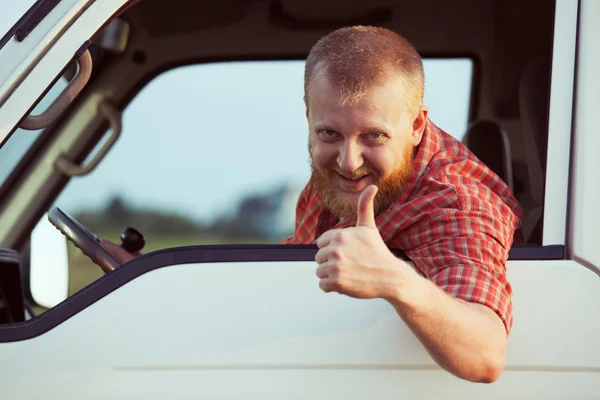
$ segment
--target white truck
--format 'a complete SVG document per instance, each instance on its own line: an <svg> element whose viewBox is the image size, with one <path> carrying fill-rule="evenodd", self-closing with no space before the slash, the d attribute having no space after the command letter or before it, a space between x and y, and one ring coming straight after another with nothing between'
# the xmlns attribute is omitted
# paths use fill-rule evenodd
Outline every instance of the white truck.
<svg viewBox="0 0 600 400"><path fill-rule="evenodd" d="M0 25L0 386L1 399L162 399L167 398L271 399L528 398L600 399L600 318L594 310L600 303L600 193L597 116L600 105L600 1L596 0L452 0L243 1L151 0L37 0L16 24ZM226 68L224 61L245 62L291 60L301 62L314 42L326 32L348 24L373 24L393 28L411 40L425 60L468 59L470 64L468 128L462 140L510 185L526 211L522 227L526 243L512 247L506 269L514 291L514 327L509 338L504 371L499 380L489 385L465 382L441 370L386 301L363 301L319 291L313 246L262 244L195 245L151 251L125 265L118 265L84 228L55 203L71 182L90 180L113 155L128 167L121 172L135 181L141 174L117 148L135 134L122 122L130 104L158 76L177 67L199 64ZM176 191L182 199L194 181L173 190L168 182L186 169L191 158L203 172L220 165L202 165L203 157L186 156L194 137L215 135L202 127L202 108L187 117L197 125L175 141L172 131L150 139L168 151L170 143L178 142L178 163L162 162L163 152L144 155L158 168L186 165L146 181L148 193ZM48 218L108 273L68 296L68 256L64 237L49 224ZM180 99L161 88L164 97L136 104L147 115ZM240 169L262 157L248 150ZM225 163L235 162L217 146L210 148ZM1 0L0 11L10 9L11 0ZM448 92L443 100L450 107L455 95ZM189 82L179 87L182 103ZM49 309L35 316L37 304ZM264 88L281 84L267 79Z"/></svg>

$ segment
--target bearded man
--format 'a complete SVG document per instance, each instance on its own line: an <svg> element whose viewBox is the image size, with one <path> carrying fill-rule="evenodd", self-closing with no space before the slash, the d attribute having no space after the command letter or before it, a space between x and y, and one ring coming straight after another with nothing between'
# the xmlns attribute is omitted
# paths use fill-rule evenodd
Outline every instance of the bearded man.
<svg viewBox="0 0 600 400"><path fill-rule="evenodd" d="M506 278L506 260L523 212L506 184L459 142L433 124L423 103L424 75L422 59L406 39L388 29L358 26L336 30L318 41L308 55L305 71L305 100L312 174L298 201L294 236L282 242L290 244L316 243L319 248L316 258L320 288L327 293L333 291L356 298L383 298L391 304L440 366L459 377L477 382L494 382L503 370L507 337L512 326L512 289ZM401 249L414 262L415 268L395 256L389 249Z"/></svg>

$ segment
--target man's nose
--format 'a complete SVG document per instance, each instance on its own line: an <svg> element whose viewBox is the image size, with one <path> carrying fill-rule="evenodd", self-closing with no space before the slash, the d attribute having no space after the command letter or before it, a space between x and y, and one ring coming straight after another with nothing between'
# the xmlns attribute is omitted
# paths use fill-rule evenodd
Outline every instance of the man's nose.
<svg viewBox="0 0 600 400"><path fill-rule="evenodd" d="M344 144L340 150L337 161L339 166L342 171L349 173L355 171L361 167L363 163L363 159L361 150L357 144L350 141L345 141Z"/></svg>

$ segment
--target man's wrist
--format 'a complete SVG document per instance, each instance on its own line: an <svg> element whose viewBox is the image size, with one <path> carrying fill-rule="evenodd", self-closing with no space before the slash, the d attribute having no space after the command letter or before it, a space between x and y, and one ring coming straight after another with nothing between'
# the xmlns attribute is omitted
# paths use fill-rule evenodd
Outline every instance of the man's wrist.
<svg viewBox="0 0 600 400"><path fill-rule="evenodd" d="M427 300L427 298L431 283L428 279L421 276L409 265L404 260L396 259L397 267L393 269L395 276L391 281L395 283L390 291L390 293L385 299L400 312L411 309Z"/></svg>

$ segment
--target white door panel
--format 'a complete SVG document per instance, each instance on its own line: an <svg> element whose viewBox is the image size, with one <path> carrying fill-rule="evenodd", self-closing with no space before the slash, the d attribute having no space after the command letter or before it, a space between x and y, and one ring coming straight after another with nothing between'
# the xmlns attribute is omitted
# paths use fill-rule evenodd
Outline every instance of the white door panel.
<svg viewBox="0 0 600 400"><path fill-rule="evenodd" d="M505 373L493 385L479 385L462 381L439 369L389 305L381 300L357 300L334 294L324 294L318 289L314 262L217 263L179 265L150 271L124 285L42 335L18 342L0 343L0 359L12 361L0 367L0 398L40 398L120 398L161 399L169 393L185 399L209 395L213 398L332 398L355 399L373 398L392 399L420 396L464 399L466 395L490 398L587 398L600 392L600 319L596 318L595 304L600 300L600 278L592 272L570 261L522 262L509 263L509 276L514 288L515 325L510 339ZM117 271L95 284L109 286L121 271ZM42 316L48 318L66 308L62 305ZM77 303L77 295L69 301Z"/></svg>
<svg viewBox="0 0 600 400"><path fill-rule="evenodd" d="M598 74L598 66L600 62L600 47L598 43L600 28L598 21L600 17L600 2L596 0L582 1L582 10L580 16L580 27L577 76L576 129L574 136L572 197L571 202L571 227L572 253L574 258L591 266L600 269L600 253L599 248L600 236L600 182L598 175L600 168L600 158L597 151L600 146L600 138L598 134L597 121L598 110L600 106L600 78Z"/></svg>
<svg viewBox="0 0 600 400"><path fill-rule="evenodd" d="M598 388L598 375L591 373L566 374L547 372L523 373L506 371L500 381L490 386L461 381L442 371L415 371L354 369L320 370L316 369L292 370L233 370L220 371L181 370L177 371L115 371L104 379L94 382L92 391L86 391L81 398L98 399L112 399L116 398L131 399L195 399L199 398L222 399L342 399L346 400L387 399L391 400L408 399L587 399L597 398ZM114 395L122 392L121 396Z"/></svg>
<svg viewBox="0 0 600 400"><path fill-rule="evenodd" d="M549 109L547 158L546 175L543 222L543 245L565 245L565 239L569 181L569 157L570 153L574 76L577 36L578 2L571 0L557 0L556 4L552 58L552 77Z"/></svg>

